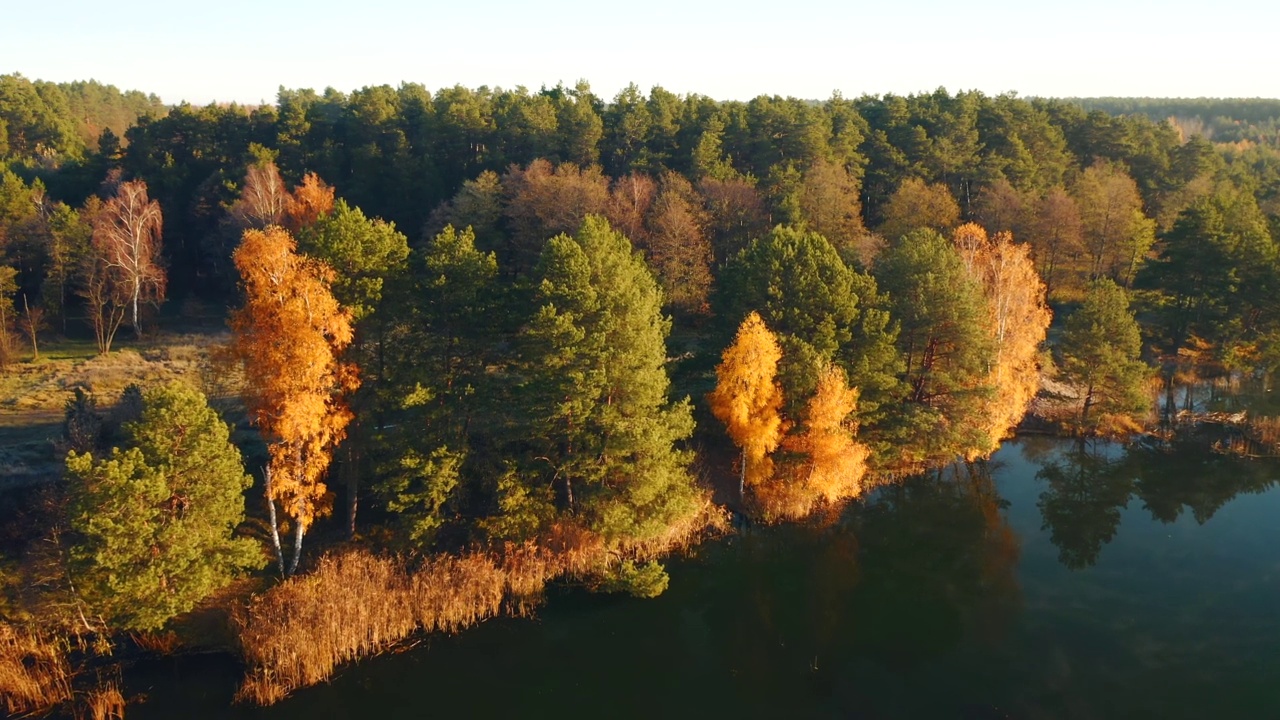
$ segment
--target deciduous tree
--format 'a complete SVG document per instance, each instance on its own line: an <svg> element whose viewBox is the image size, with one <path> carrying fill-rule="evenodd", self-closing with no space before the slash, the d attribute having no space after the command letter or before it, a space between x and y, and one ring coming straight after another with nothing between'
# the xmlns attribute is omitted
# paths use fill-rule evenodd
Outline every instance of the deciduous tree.
<svg viewBox="0 0 1280 720"><path fill-rule="evenodd" d="M314 172L308 172L303 177L302 183L298 185L287 199L283 220L286 228L296 234L333 210L335 191L333 187L328 185Z"/></svg>
<svg viewBox="0 0 1280 720"><path fill-rule="evenodd" d="M240 230L253 229L262 229L274 225L284 225L292 199L274 162L264 158L248 167L240 195L229 211L234 222Z"/></svg>
<svg viewBox="0 0 1280 720"><path fill-rule="evenodd" d="M647 252L647 259L664 290L669 306L689 314L706 312L712 277L711 272L712 250L704 230L707 220L691 185L682 177L670 171L662 175L658 191L646 219L647 242L641 245Z"/></svg>
<svg viewBox="0 0 1280 720"><path fill-rule="evenodd" d="M16 313L12 298L18 289L16 283L17 269L0 265L0 370L5 368L16 359L17 341L14 330Z"/></svg>
<svg viewBox="0 0 1280 720"><path fill-rule="evenodd" d="M960 207L944 184L928 184L917 178L907 178L891 195L883 211L883 221L879 227L879 232L887 241L892 242L909 232L918 229L930 229L937 233L944 233L959 225Z"/></svg>
<svg viewBox="0 0 1280 720"><path fill-rule="evenodd" d="M340 361L341 352L353 341L351 313L340 306L329 287L336 276L327 265L298 254L293 240L285 229L274 226L264 231L248 230L233 257L242 279L246 303L231 316L233 354L243 362L246 378L245 400L252 418L268 443L267 498L273 517L275 501L280 501L295 526L294 552L287 574L297 569L304 534L315 518L329 512L327 488L323 480L335 446L343 439L352 416L344 398L358 387L356 368ZM285 570L278 537L274 537L279 565Z"/></svg>
<svg viewBox="0 0 1280 720"><path fill-rule="evenodd" d="M1131 284L1134 276L1154 241L1155 223L1144 215L1141 197L1135 182L1121 167L1099 162L1084 170L1074 188L1074 195L1079 205L1084 239L1089 261L1089 278L1108 277L1127 287Z"/></svg>
<svg viewBox="0 0 1280 720"><path fill-rule="evenodd" d="M140 180L121 183L114 195L94 218L93 246L104 274L103 280L116 289L106 295L120 297L126 300L131 324L136 335L142 336L138 305L146 302L158 304L165 295L166 277L161 258L162 217L159 203L148 198L146 183Z"/></svg>
<svg viewBox="0 0 1280 720"><path fill-rule="evenodd" d="M835 503L858 496L863 491L869 453L868 447L857 441L858 423L854 415L857 406L858 390L848 386L843 370L830 364L821 374L816 390L807 403L802 417L801 432L784 440L783 448L799 457L773 480L754 487L754 492L768 516L799 518L808 515L819 501Z"/></svg>
<svg viewBox="0 0 1280 720"><path fill-rule="evenodd" d="M1032 263L1028 246L1014 244L1011 233L1003 232L989 239L981 226L970 223L957 228L953 238L972 277L981 283L986 301L988 321L994 341L995 353L988 380L994 392L987 402L986 422L990 443L986 450L993 450L1022 419L1039 386L1039 349L1046 336L1051 317L1045 298L1045 288Z"/></svg>
<svg viewBox="0 0 1280 720"><path fill-rule="evenodd" d="M1036 266L1045 283L1047 295L1068 282L1070 273L1077 277L1086 274L1080 272L1080 261L1084 251L1083 227L1079 207L1075 200L1064 188L1058 186L1049 189L1036 204L1028 235L1024 239L1031 245Z"/></svg>
<svg viewBox="0 0 1280 720"><path fill-rule="evenodd" d="M783 402L782 388L776 380L778 366L782 353L777 340L758 313L752 311L743 321L733 342L723 353L721 363L716 367L717 386L708 398L714 415L722 422L734 443L741 449L740 494L744 496L746 486L765 482L773 475L773 463L769 456L780 444L786 426L780 412Z"/></svg>

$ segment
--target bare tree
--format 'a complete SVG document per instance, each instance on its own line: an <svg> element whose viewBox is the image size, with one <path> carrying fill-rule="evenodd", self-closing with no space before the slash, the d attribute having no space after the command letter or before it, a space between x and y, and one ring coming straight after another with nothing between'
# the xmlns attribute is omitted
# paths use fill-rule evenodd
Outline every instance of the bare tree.
<svg viewBox="0 0 1280 720"><path fill-rule="evenodd" d="M110 277L110 272L103 259L94 254L86 258L81 269L81 280L78 293L85 301L85 307L94 330L98 353L104 355L109 353L115 335L125 315L126 307Z"/></svg>
<svg viewBox="0 0 1280 720"><path fill-rule="evenodd" d="M33 307L29 305L26 293L22 295L23 312L19 320L19 326L30 342L33 350L33 360L39 361L38 335L46 326L44 310L41 306Z"/></svg>
<svg viewBox="0 0 1280 720"><path fill-rule="evenodd" d="M136 336L140 336L139 304L143 302L157 303L164 298L166 278L161 262L160 251L162 227L161 209L157 202L148 198L146 185L141 179L120 184L116 196L109 200L94 220L93 246L106 271L105 281L119 289L111 295L120 295L127 299L130 320Z"/></svg>
<svg viewBox="0 0 1280 720"><path fill-rule="evenodd" d="M291 196L287 190L276 165L268 161L253 164L248 168L240 197L229 210L233 221L241 230L250 229L262 229L274 225L279 226L283 225L290 205Z"/></svg>

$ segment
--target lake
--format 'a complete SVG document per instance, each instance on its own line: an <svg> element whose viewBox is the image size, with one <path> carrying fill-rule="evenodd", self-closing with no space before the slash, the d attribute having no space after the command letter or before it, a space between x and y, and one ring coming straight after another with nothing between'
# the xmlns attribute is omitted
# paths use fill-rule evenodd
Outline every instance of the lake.
<svg viewBox="0 0 1280 720"><path fill-rule="evenodd" d="M147 702L129 708L130 719L175 717L316 718L472 717L1131 718L1280 718L1280 464L1214 456L1200 449L1029 438L1006 443L988 464L960 465L879 490L842 513L799 525L748 528L667 563L671 578L668 592L653 601L554 588L534 619L496 619L455 636L428 636L412 648L349 666L327 685L306 689L272 708L228 707L240 670L223 656L158 659L125 674L128 694L146 693Z"/></svg>

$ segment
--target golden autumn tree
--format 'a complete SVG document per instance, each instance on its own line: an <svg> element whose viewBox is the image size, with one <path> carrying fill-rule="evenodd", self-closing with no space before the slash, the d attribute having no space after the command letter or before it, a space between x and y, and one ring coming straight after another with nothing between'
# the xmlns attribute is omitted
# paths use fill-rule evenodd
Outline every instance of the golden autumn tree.
<svg viewBox="0 0 1280 720"><path fill-rule="evenodd" d="M986 299L988 319L995 344L995 355L990 372L990 385L994 388L982 418L992 450L1022 419L1039 386L1039 348L1045 338L1052 315L1046 304L1046 288L1035 268L1028 244L1014 244L1011 233L1001 232L990 238L981 226L970 223L957 228L952 238L970 275L980 282Z"/></svg>
<svg viewBox="0 0 1280 720"><path fill-rule="evenodd" d="M313 172L309 172L304 175L302 182L287 199L283 217L285 227L294 233L313 224L321 217L330 213L334 207L335 191L333 187L328 185Z"/></svg>
<svg viewBox="0 0 1280 720"><path fill-rule="evenodd" d="M328 266L297 253L294 239L281 227L247 231L232 258L242 278L246 304L231 316L232 352L243 364L247 383L245 399L252 418L268 444L270 458L266 472L266 492L278 565L285 571L275 517L276 501L293 521L294 549L287 575L297 570L304 533L315 519L329 511L326 483L322 482L335 446L344 438L352 415L344 399L359 386L356 367L338 360L353 338L351 314L339 305L329 288L335 274Z"/></svg>
<svg viewBox="0 0 1280 720"><path fill-rule="evenodd" d="M723 353L721 362L716 368L717 386L709 396L712 412L725 426L732 440L742 451L740 478L740 496L745 494L745 486L749 483L755 485L768 479L773 474L773 463L769 456L779 445L785 429L780 410L784 402L781 387L775 378L782 353L777 340L758 313L752 311L741 324L734 341Z"/></svg>
<svg viewBox="0 0 1280 720"><path fill-rule="evenodd" d="M848 386L845 374L838 366L831 365L820 377L816 391L806 407L803 433L800 437L800 448L809 456L806 483L813 493L829 502L853 497L859 494L866 471L866 462L869 452L866 446L855 441L858 425L856 420L851 417L857 406L859 390Z"/></svg>
<svg viewBox="0 0 1280 720"><path fill-rule="evenodd" d="M863 491L869 453L867 446L856 441L858 423L852 416L857 407L859 390L849 387L844 370L832 364L824 370L819 378L817 388L805 407L801 432L786 439L783 444L785 449L797 455L799 459L790 469L788 476L756 487L757 496L768 516L797 519L808 515L819 501L833 503L858 496Z"/></svg>

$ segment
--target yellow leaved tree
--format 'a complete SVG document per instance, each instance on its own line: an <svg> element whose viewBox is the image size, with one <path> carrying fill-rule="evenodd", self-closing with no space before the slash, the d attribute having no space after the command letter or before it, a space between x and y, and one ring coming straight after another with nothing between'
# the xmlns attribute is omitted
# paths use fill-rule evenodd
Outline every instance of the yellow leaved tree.
<svg viewBox="0 0 1280 720"><path fill-rule="evenodd" d="M1032 261L1029 245L1014 243L1011 233L1002 232L989 239L983 227L970 223L956 229L953 239L971 276L981 283L986 300L991 334L995 341L995 359L990 371L990 384L995 391L986 404L983 422L993 450L1022 419L1039 386L1039 348L1045 338L1052 315L1046 303L1046 288Z"/></svg>
<svg viewBox="0 0 1280 720"><path fill-rule="evenodd" d="M773 463L769 456L778 446L785 430L780 410L783 403L782 390L775 377L782 353L776 338L756 312L751 312L741 324L734 341L723 353L721 363L716 368L717 386L709 396L712 412L725 426L732 440L742 451L739 495L744 496L746 484L757 485L773 475Z"/></svg>
<svg viewBox="0 0 1280 720"><path fill-rule="evenodd" d="M294 550L287 574L297 570L304 534L315 518L328 512L329 499L323 479L335 447L344 437L352 415L344 399L360 385L355 366L338 360L353 338L350 312L340 306L329 289L335 273L327 266L297 253L295 242L286 230L273 226L263 230L247 230L233 258L241 277L246 303L231 316L233 355L243 363L246 379L245 401L268 446L270 458L266 473L266 491L278 566L285 573L274 510L277 500L294 523Z"/></svg>
<svg viewBox="0 0 1280 720"><path fill-rule="evenodd" d="M799 519L809 515L820 502L834 503L859 496L864 489L869 448L856 441L858 423L852 416L857 406L859 390L849 387L844 371L837 366L831 365L821 373L816 390L806 405L800 432L785 439L782 446L795 458L778 478L753 489L767 519Z"/></svg>

